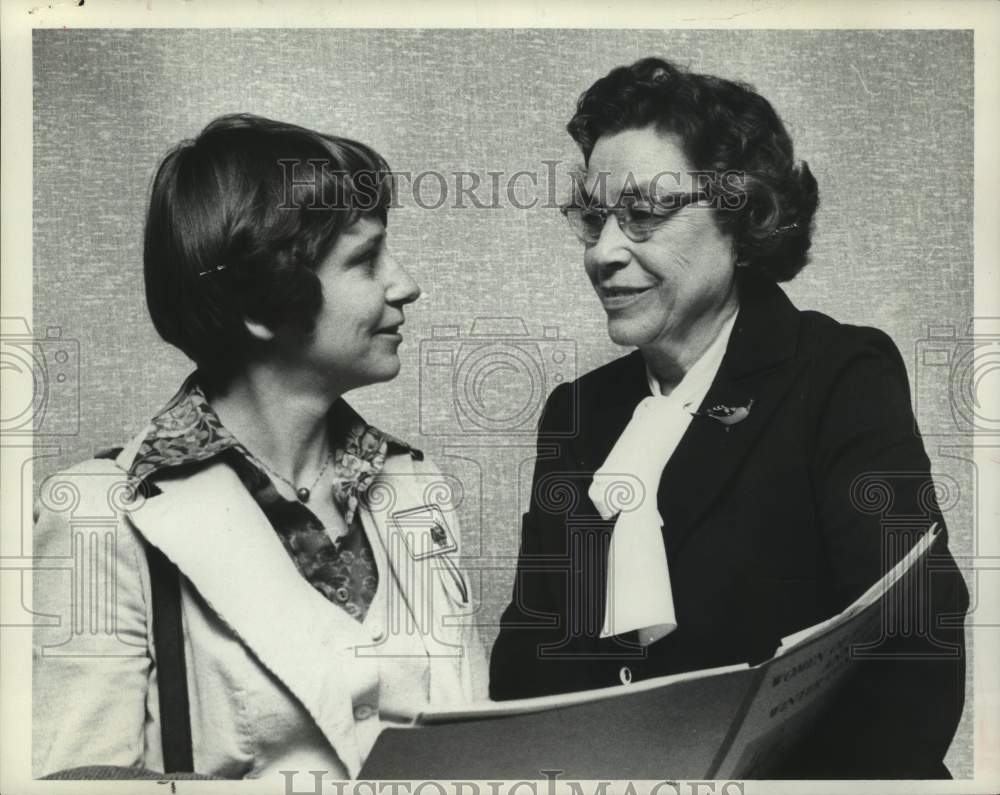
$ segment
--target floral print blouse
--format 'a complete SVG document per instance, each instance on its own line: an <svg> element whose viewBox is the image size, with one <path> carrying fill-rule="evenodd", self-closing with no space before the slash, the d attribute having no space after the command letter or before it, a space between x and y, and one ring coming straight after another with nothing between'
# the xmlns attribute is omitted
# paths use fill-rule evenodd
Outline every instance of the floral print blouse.
<svg viewBox="0 0 1000 795"><path fill-rule="evenodd" d="M337 400L328 416L328 429L333 455L334 484L333 499L343 515L349 531L335 540L303 502L285 499L246 448L224 427L208 401L194 373L169 403L157 414L130 467L129 474L147 488L154 487L156 478L167 472L175 473L222 460L231 467L263 511L301 574L329 600L362 622L377 590L379 576L369 541L357 513L369 486L381 470L390 447L399 448L420 460L420 452L365 422L344 400Z"/></svg>

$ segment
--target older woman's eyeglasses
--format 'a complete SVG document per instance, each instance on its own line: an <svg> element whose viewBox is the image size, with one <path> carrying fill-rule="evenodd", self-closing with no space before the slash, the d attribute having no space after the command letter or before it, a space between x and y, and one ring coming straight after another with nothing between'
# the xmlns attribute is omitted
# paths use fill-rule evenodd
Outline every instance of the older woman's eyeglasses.
<svg viewBox="0 0 1000 795"><path fill-rule="evenodd" d="M604 207L599 205L574 202L562 206L560 210L567 220L571 229L582 242L589 245L598 241L609 216L613 215L623 233L632 242L645 242L662 226L687 205L707 198L707 194L700 192L659 195L655 201L638 201L615 207Z"/></svg>

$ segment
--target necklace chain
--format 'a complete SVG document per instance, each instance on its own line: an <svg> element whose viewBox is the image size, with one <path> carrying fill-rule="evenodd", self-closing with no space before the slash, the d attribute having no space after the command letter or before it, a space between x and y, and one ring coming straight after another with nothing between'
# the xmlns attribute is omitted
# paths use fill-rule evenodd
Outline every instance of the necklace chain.
<svg viewBox="0 0 1000 795"><path fill-rule="evenodd" d="M326 458L324 463L310 487L298 486L292 481L284 476L262 458L250 452L250 456L265 469L291 487L299 501L306 504L309 500L313 491L328 468L333 458L332 452L328 448Z"/></svg>

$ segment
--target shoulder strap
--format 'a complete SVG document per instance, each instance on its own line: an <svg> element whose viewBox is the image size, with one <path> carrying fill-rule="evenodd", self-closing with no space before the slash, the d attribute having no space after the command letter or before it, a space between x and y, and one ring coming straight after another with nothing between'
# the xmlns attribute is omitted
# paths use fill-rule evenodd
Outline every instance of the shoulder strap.
<svg viewBox="0 0 1000 795"><path fill-rule="evenodd" d="M183 628L180 604L180 571L156 546L147 543L146 548L151 580L152 602L153 640L156 651L162 747L165 773L194 773L193 756L183 637ZM123 448L115 447L96 452L95 459L115 460Z"/></svg>
<svg viewBox="0 0 1000 795"><path fill-rule="evenodd" d="M193 772L193 756L180 598L180 574L176 566L155 546L147 544L147 554L151 576L153 633L157 659L157 675L163 757L165 773Z"/></svg>

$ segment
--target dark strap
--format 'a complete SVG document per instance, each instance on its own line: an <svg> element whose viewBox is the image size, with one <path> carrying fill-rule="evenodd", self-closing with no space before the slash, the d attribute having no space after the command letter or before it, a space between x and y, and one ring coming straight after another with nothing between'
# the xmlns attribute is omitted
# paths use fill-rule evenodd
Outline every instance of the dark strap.
<svg viewBox="0 0 1000 795"><path fill-rule="evenodd" d="M153 631L157 662L157 676L164 773L193 772L193 755L180 600L180 574L176 566L156 547L147 544L147 554L151 576Z"/></svg>

